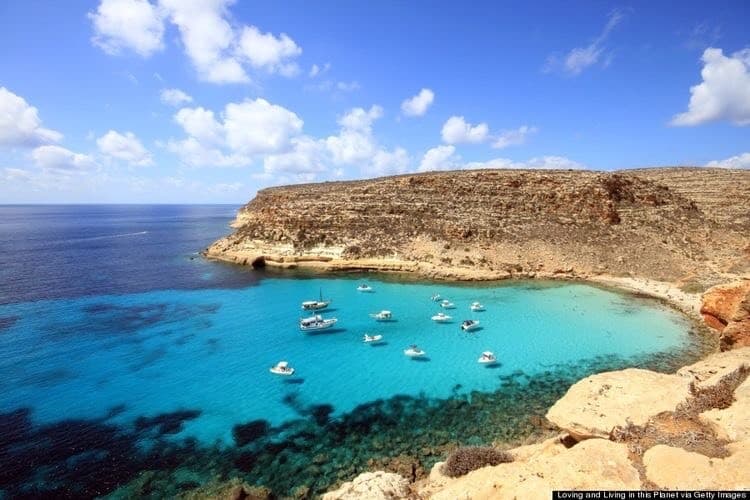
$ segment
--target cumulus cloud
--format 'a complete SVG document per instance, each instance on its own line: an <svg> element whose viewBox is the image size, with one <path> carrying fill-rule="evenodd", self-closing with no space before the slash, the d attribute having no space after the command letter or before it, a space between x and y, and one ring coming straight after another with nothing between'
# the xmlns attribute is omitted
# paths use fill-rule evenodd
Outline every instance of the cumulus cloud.
<svg viewBox="0 0 750 500"><path fill-rule="evenodd" d="M118 54L125 49L132 50L142 56L147 57L163 48L164 21L158 7L145 0L102 0L95 12L89 12L88 17L92 21L94 32L93 43L109 54Z"/></svg>
<svg viewBox="0 0 750 500"><path fill-rule="evenodd" d="M360 163L373 157L377 149L372 133L372 125L374 121L382 117L383 111L381 106L374 105L368 110L361 108L354 108L337 119L341 129L338 135L330 136L326 139L326 145L334 164L343 165Z"/></svg>
<svg viewBox="0 0 750 500"><path fill-rule="evenodd" d="M398 147L391 151L382 149L377 151L373 157L367 174L379 176L401 174L409 171L411 161L408 153L403 147Z"/></svg>
<svg viewBox="0 0 750 500"><path fill-rule="evenodd" d="M528 136L538 132L537 128L524 125L514 130L503 131L493 142L492 147L496 149L501 149L510 146L524 144Z"/></svg>
<svg viewBox="0 0 750 500"><path fill-rule="evenodd" d="M418 169L421 172L441 170L453 170L461 168L460 157L455 154L456 148L452 145L442 145L429 149L424 155Z"/></svg>
<svg viewBox="0 0 750 500"><path fill-rule="evenodd" d="M586 46L573 48L562 58L556 55L550 55L547 59L544 69L545 72L560 71L574 76L579 74L585 69L594 65L601 60L605 66L609 64L610 57L604 57L607 50L605 43L611 32L624 19L624 13L619 10L615 10L610 13L607 22L600 35L594 39Z"/></svg>
<svg viewBox="0 0 750 500"><path fill-rule="evenodd" d="M202 80L214 83L245 83L251 81L244 65L289 77L299 74L299 68L294 60L303 51L286 33L276 36L271 33L263 33L256 26L235 25L228 10L235 0L159 0L157 4L146 0L101 0L97 10L88 14L94 29L93 43L109 54L118 54L129 49L146 58L162 48L165 25L167 21L177 26L185 52Z"/></svg>
<svg viewBox="0 0 750 500"><path fill-rule="evenodd" d="M250 164L254 156L264 154L273 154L286 152L290 147L292 139L302 133L303 121L294 113L281 106L270 103L263 98L227 104L218 120L212 111L201 107L180 109L175 115L174 119L184 130L189 137L180 141L169 141L168 149L178 154L184 163L193 166L237 166Z"/></svg>
<svg viewBox="0 0 750 500"><path fill-rule="evenodd" d="M434 92L428 88L424 88L416 95L403 101L401 105L401 109L404 115L412 117L423 116L434 101Z"/></svg>
<svg viewBox="0 0 750 500"><path fill-rule="evenodd" d="M143 166L153 165L153 161L150 153L132 132L126 132L122 134L113 130L110 130L96 141L101 153L108 157L122 160L132 165Z"/></svg>
<svg viewBox="0 0 750 500"><path fill-rule="evenodd" d="M189 103L193 101L193 98L182 90L175 88L170 88L168 89L163 89L160 93L160 98L163 103L173 106L179 106L183 104Z"/></svg>
<svg viewBox="0 0 750 500"><path fill-rule="evenodd" d="M473 126L465 120L463 116L452 116L443 125L441 134L443 141L449 144L468 143L480 143L487 139L489 130L487 124L483 123Z"/></svg>
<svg viewBox="0 0 750 500"><path fill-rule="evenodd" d="M261 68L272 73L277 72L287 76L294 76L300 71L296 63L287 61L300 55L302 50L289 36L284 33L277 37L270 33L262 33L256 26L245 26L242 30L239 41L239 51L250 63L254 68Z"/></svg>
<svg viewBox="0 0 750 500"><path fill-rule="evenodd" d="M97 165L91 156L73 152L63 147L55 145L43 145L34 149L31 154L32 158L37 166L47 170L52 170L60 172L68 172L85 171L95 168Z"/></svg>
<svg viewBox="0 0 750 500"><path fill-rule="evenodd" d="M724 168L733 169L750 169L750 152L746 152L739 155L730 157L722 160L715 160L710 162L706 164L706 167Z"/></svg>
<svg viewBox="0 0 750 500"><path fill-rule="evenodd" d="M11 92L4 87L0 87L0 146L13 147L31 147L62 140L62 134L56 131L42 127L42 122L38 115L38 110L27 103L25 99Z"/></svg>
<svg viewBox="0 0 750 500"><path fill-rule="evenodd" d="M331 65L330 63L325 63L322 67L317 64L313 64L308 73L309 78L315 78L324 74L330 69Z"/></svg>
<svg viewBox="0 0 750 500"><path fill-rule="evenodd" d="M701 72L702 82L690 88L691 95L687 111L673 117L671 124L678 126L693 126L713 121L726 120L738 125L750 125L750 47L737 52L728 57L724 55L722 49L712 48L707 48L702 55L703 68Z"/></svg>

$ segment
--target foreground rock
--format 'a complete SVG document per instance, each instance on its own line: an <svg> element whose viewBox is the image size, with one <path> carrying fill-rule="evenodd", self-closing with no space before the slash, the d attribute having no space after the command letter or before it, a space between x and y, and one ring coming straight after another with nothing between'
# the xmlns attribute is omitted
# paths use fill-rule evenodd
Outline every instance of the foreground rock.
<svg viewBox="0 0 750 500"><path fill-rule="evenodd" d="M644 425L651 416L664 411L673 411L688 395L689 379L640 369L627 369L620 371L610 372L593 375L578 382L569 389L565 396L556 402L547 413L547 419L579 440L595 437L608 438L613 428L626 426L630 423L637 425Z"/></svg>
<svg viewBox="0 0 750 500"><path fill-rule="evenodd" d="M644 462L647 478L660 488L676 490L741 490L750 489L750 442L744 441L730 446L731 455L725 458L710 458L703 455L664 445L657 445L647 451L644 456Z"/></svg>
<svg viewBox="0 0 750 500"><path fill-rule="evenodd" d="M353 481L344 483L341 487L336 490L327 493L323 496L323 500L385 500L405 498L409 495L409 481L397 474L379 471L364 473L359 475Z"/></svg>
<svg viewBox="0 0 750 500"><path fill-rule="evenodd" d="M701 313L707 325L721 333L720 340L720 349L725 350L745 346L750 346L750 279L737 282L716 286L708 290L703 296Z"/></svg>
<svg viewBox="0 0 750 500"><path fill-rule="evenodd" d="M593 490L603 489L614 490L626 490L639 489L641 485L638 473L629 460L627 446L604 440L589 440L563 452L555 447L549 447L529 457L524 461L483 468L472 472L463 477L444 484L439 490L432 493L431 498L438 500L453 500L457 498L486 499L512 499L516 498L549 499L553 490L566 489ZM427 484L424 489L429 490L431 485Z"/></svg>

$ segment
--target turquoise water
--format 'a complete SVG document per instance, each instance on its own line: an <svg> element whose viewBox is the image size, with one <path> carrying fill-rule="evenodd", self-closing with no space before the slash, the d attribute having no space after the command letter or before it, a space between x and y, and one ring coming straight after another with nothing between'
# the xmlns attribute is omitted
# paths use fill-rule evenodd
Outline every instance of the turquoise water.
<svg viewBox="0 0 750 500"><path fill-rule="evenodd" d="M113 406L125 406L113 421L124 424L142 415L155 415L187 408L199 408L201 415L187 423L177 437L196 437L201 443L232 442L232 424L262 418L276 426L296 416L295 408L283 401L290 392L306 405L331 404L338 415L366 402L399 394L447 399L460 383L460 393L496 390L499 378L521 369L530 376L561 364L574 364L603 355L633 356L676 349L688 343L689 324L679 315L654 303L637 301L618 294L583 285L481 288L371 282L376 293L357 293L357 281L345 279L265 279L261 285L238 290L162 291L128 295L39 302L3 307L3 315L21 318L0 337L0 368L3 408L32 405L34 423L51 423L62 414L75 419L107 414ZM296 324L300 316L299 302L316 297L320 288L334 302L325 314L339 319L335 328L312 334L300 332ZM436 291L455 303L453 323L437 324L429 318L442 309L428 298ZM278 378L267 369L283 358L297 370L293 378ZM476 360L484 350L494 351L500 362L495 368L479 365ZM427 352L426 360L404 357L403 350L414 342ZM467 334L459 329L461 319L480 319L482 329ZM394 322L375 322L368 314L384 309L393 311ZM365 332L384 335L382 345L366 345L360 340ZM488 310L472 314L468 305L478 299Z"/></svg>
<svg viewBox="0 0 750 500"><path fill-rule="evenodd" d="M257 271L205 261L195 253L225 232L234 211L231 207L157 206L0 207L0 497L94 498L98 496L166 498L210 481L239 477L251 484L268 486L278 495L313 496L366 470L389 469L416 478L456 445L515 442L549 432L540 416L578 379L597 372L633 366L668 371L697 359L711 347L682 316L656 302L580 284L525 282L465 286L445 283L398 282L399 277L371 275L316 276ZM324 316L338 318L337 328L312 335L299 332L300 301L318 298L319 289L334 302ZM451 324L437 324L429 318L441 310L429 297L436 292L456 303ZM283 359L296 369L295 377L272 376L268 368ZM493 350L500 362L493 368L476 363L484 350ZM459 329L461 319L480 319L482 329L466 334ZM429 356L415 361L402 353L411 344L418 344ZM380 324L368 316L382 309L392 310L395 321ZM361 343L364 333L383 335L385 342L376 346ZM355 287L366 280L376 293L358 293ZM483 302L487 312L470 312L472 301Z"/></svg>

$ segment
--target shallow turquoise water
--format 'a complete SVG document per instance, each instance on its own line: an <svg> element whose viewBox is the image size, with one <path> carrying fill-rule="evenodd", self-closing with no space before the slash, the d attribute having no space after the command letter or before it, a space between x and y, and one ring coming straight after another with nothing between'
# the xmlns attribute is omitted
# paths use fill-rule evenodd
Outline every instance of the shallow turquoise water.
<svg viewBox="0 0 750 500"><path fill-rule="evenodd" d="M689 325L682 316L658 304L579 284L487 287L475 288L442 284L404 284L369 280L376 293L358 293L352 279L266 279L258 286L231 290L165 291L17 304L0 307L0 315L20 318L0 336L0 403L6 411L21 407L31 407L33 423L43 424L66 418L104 416L116 406L121 410L111 421L126 424L141 416L152 416L187 408L202 412L173 437L196 437L201 443L231 443L233 424L261 418L275 426L298 416L300 407L329 404L337 415L370 401L401 395L447 398L462 393L497 390L501 378L519 370L531 376L558 365L575 365L607 354L624 358L672 350L687 345ZM317 297L319 289L333 299L331 310L322 314L340 319L335 329L314 334L299 332L300 301ZM436 292L456 303L451 324L437 324L429 318L442 309L428 297ZM280 378L268 373L268 368L284 358L297 370L293 378ZM403 349L414 342L428 353L428 359L418 361L403 356ZM501 363L495 367L480 366L476 360L483 350L493 350ZM466 334L459 329L461 319L480 319L482 329ZM395 321L379 323L367 316L384 308L393 311ZM365 332L383 334L385 342L377 347L361 343ZM468 305L478 299L488 308L485 312L471 313Z"/></svg>

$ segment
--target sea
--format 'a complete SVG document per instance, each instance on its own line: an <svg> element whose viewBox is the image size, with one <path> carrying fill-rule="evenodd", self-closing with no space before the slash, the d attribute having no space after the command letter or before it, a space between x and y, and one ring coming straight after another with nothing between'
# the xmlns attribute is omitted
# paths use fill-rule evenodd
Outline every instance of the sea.
<svg viewBox="0 0 750 500"><path fill-rule="evenodd" d="M581 283L530 281L466 284L421 281L409 276L355 273L323 274L242 267L205 260L199 252L228 232L238 207L223 205L0 206L0 498L56 497L61 498L171 498L235 478L279 496L313 497L361 472L386 468L419 478L457 446L485 445L508 446L538 439L552 432L543 414L576 380L594 373L634 366L667 372L701 357L714 346L690 320L659 302ZM302 300L332 299L322 316L339 320L333 328L313 333L299 331ZM273 375L268 369L283 360L296 370L292 376ZM483 351L492 351L498 360L493 366L477 363ZM403 352L414 344L426 353L422 358L409 358ZM370 316L384 309L392 312L392 321L378 322ZM480 328L466 333L459 326L466 319L478 320ZM456 306L446 310L430 298L437 293ZM430 317L441 311L453 317L450 323L435 323ZM380 343L363 343L364 334L383 336ZM468 306L478 300L487 310L473 313ZM358 292L359 284L370 285L372 293Z"/></svg>

